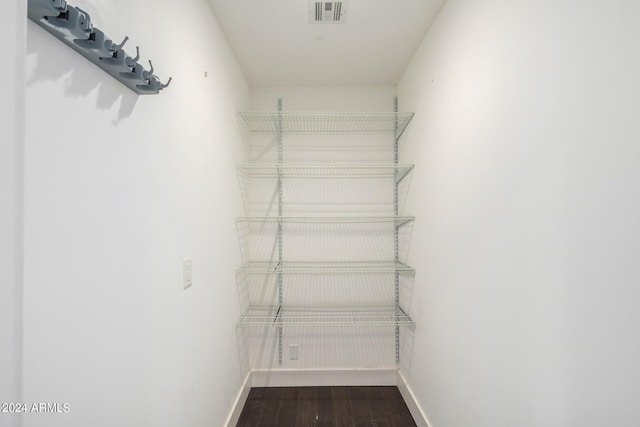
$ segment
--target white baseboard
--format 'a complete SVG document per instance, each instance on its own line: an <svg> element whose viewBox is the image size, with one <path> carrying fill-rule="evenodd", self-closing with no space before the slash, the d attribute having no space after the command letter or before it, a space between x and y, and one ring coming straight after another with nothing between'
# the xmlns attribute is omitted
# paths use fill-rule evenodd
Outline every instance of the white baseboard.
<svg viewBox="0 0 640 427"><path fill-rule="evenodd" d="M397 386L418 427L433 427L414 395L405 378L397 369L347 369L345 370L258 370L249 372L246 377L237 396L233 407L223 426L228 427L235 427L238 421L249 394L251 387L277 387L294 386L298 387L311 386L356 386L379 385L393 385Z"/></svg>
<svg viewBox="0 0 640 427"><path fill-rule="evenodd" d="M228 427L236 427L245 404L249 394L251 387L251 372L249 372L246 377L239 391L231 411L226 420L223 426Z"/></svg>
<svg viewBox="0 0 640 427"><path fill-rule="evenodd" d="M405 378L400 371L397 371L397 386L406 404L418 427L434 427L426 415L421 406L418 402L412 390L408 384Z"/></svg>
<svg viewBox="0 0 640 427"><path fill-rule="evenodd" d="M290 387L321 386L396 385L396 369L346 369L342 370L258 370L252 371L252 375L251 382L253 387L281 387L286 386Z"/></svg>

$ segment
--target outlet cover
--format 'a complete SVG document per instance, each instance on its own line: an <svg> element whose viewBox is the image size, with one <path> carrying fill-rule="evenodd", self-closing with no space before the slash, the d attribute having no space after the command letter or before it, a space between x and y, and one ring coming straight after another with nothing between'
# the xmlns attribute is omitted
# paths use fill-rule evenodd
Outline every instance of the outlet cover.
<svg viewBox="0 0 640 427"><path fill-rule="evenodd" d="M185 258L183 258L183 289L186 289L192 286L192 259L189 257Z"/></svg>
<svg viewBox="0 0 640 427"><path fill-rule="evenodd" d="M292 360L298 360L299 358L299 348L298 344L291 344L289 347L289 359Z"/></svg>

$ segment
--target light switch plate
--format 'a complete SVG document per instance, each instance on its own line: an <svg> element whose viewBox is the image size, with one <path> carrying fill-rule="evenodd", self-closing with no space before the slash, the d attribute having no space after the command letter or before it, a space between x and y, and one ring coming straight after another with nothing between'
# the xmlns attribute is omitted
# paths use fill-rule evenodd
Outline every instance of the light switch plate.
<svg viewBox="0 0 640 427"><path fill-rule="evenodd" d="M192 286L192 259L189 257L185 257L187 258L183 258L183 289L186 289Z"/></svg>

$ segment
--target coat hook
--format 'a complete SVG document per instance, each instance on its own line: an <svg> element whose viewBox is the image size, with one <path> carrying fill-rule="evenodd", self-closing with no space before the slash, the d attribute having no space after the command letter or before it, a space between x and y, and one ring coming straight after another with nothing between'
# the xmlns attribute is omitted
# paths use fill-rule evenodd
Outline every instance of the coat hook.
<svg viewBox="0 0 640 427"><path fill-rule="evenodd" d="M108 54L108 51L106 51L104 46L106 41L104 32L99 29L94 27L93 30L86 39L74 39L74 43L79 46L85 49L94 50L99 51L104 54Z"/></svg>
<svg viewBox="0 0 640 427"><path fill-rule="evenodd" d="M109 51L113 52L123 48L126 43L129 39L129 37L125 36L123 40L120 44L116 45L114 44L112 40L107 40L105 43L105 48Z"/></svg>
<svg viewBox="0 0 640 427"><path fill-rule="evenodd" d="M87 37L92 31L93 27L89 15L75 7L68 6L65 11L61 13L56 17L45 17L50 24L58 28L66 30L74 38L79 38L81 39Z"/></svg>
<svg viewBox="0 0 640 427"><path fill-rule="evenodd" d="M148 81L153 75L154 69L152 62L149 59L150 69L149 71L144 71L143 74L142 73L144 79Z"/></svg>
<svg viewBox="0 0 640 427"><path fill-rule="evenodd" d="M131 57L127 57L125 60L126 65L132 68L136 65L140 57L139 47L137 45L136 50L136 57L132 58Z"/></svg>
<svg viewBox="0 0 640 427"><path fill-rule="evenodd" d="M63 13L65 13L67 9L67 5L65 0L29 0L29 16L35 18L39 20L43 18L56 17Z"/></svg>
<svg viewBox="0 0 640 427"><path fill-rule="evenodd" d="M131 66L128 65L128 59L130 62L131 59L122 48L128 40L130 38L126 35L122 42L118 45L113 45L113 43L104 43L108 51L112 52L112 56L100 57L100 61L111 66L119 67L124 68L127 72L131 72Z"/></svg>
<svg viewBox="0 0 640 427"><path fill-rule="evenodd" d="M147 91L153 93L159 93L159 91L169 86L172 80L172 76L165 84L162 84L157 76L153 75L150 78L148 83L144 85L136 85L140 90Z"/></svg>

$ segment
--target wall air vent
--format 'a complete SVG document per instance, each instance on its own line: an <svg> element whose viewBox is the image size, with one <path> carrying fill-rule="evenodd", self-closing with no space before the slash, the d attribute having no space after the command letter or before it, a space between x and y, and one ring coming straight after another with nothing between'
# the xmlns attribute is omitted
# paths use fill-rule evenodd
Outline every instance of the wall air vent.
<svg viewBox="0 0 640 427"><path fill-rule="evenodd" d="M309 0L309 17L310 23L317 24L325 24L344 23L346 19L347 7L348 0L330 1L321 1Z"/></svg>

